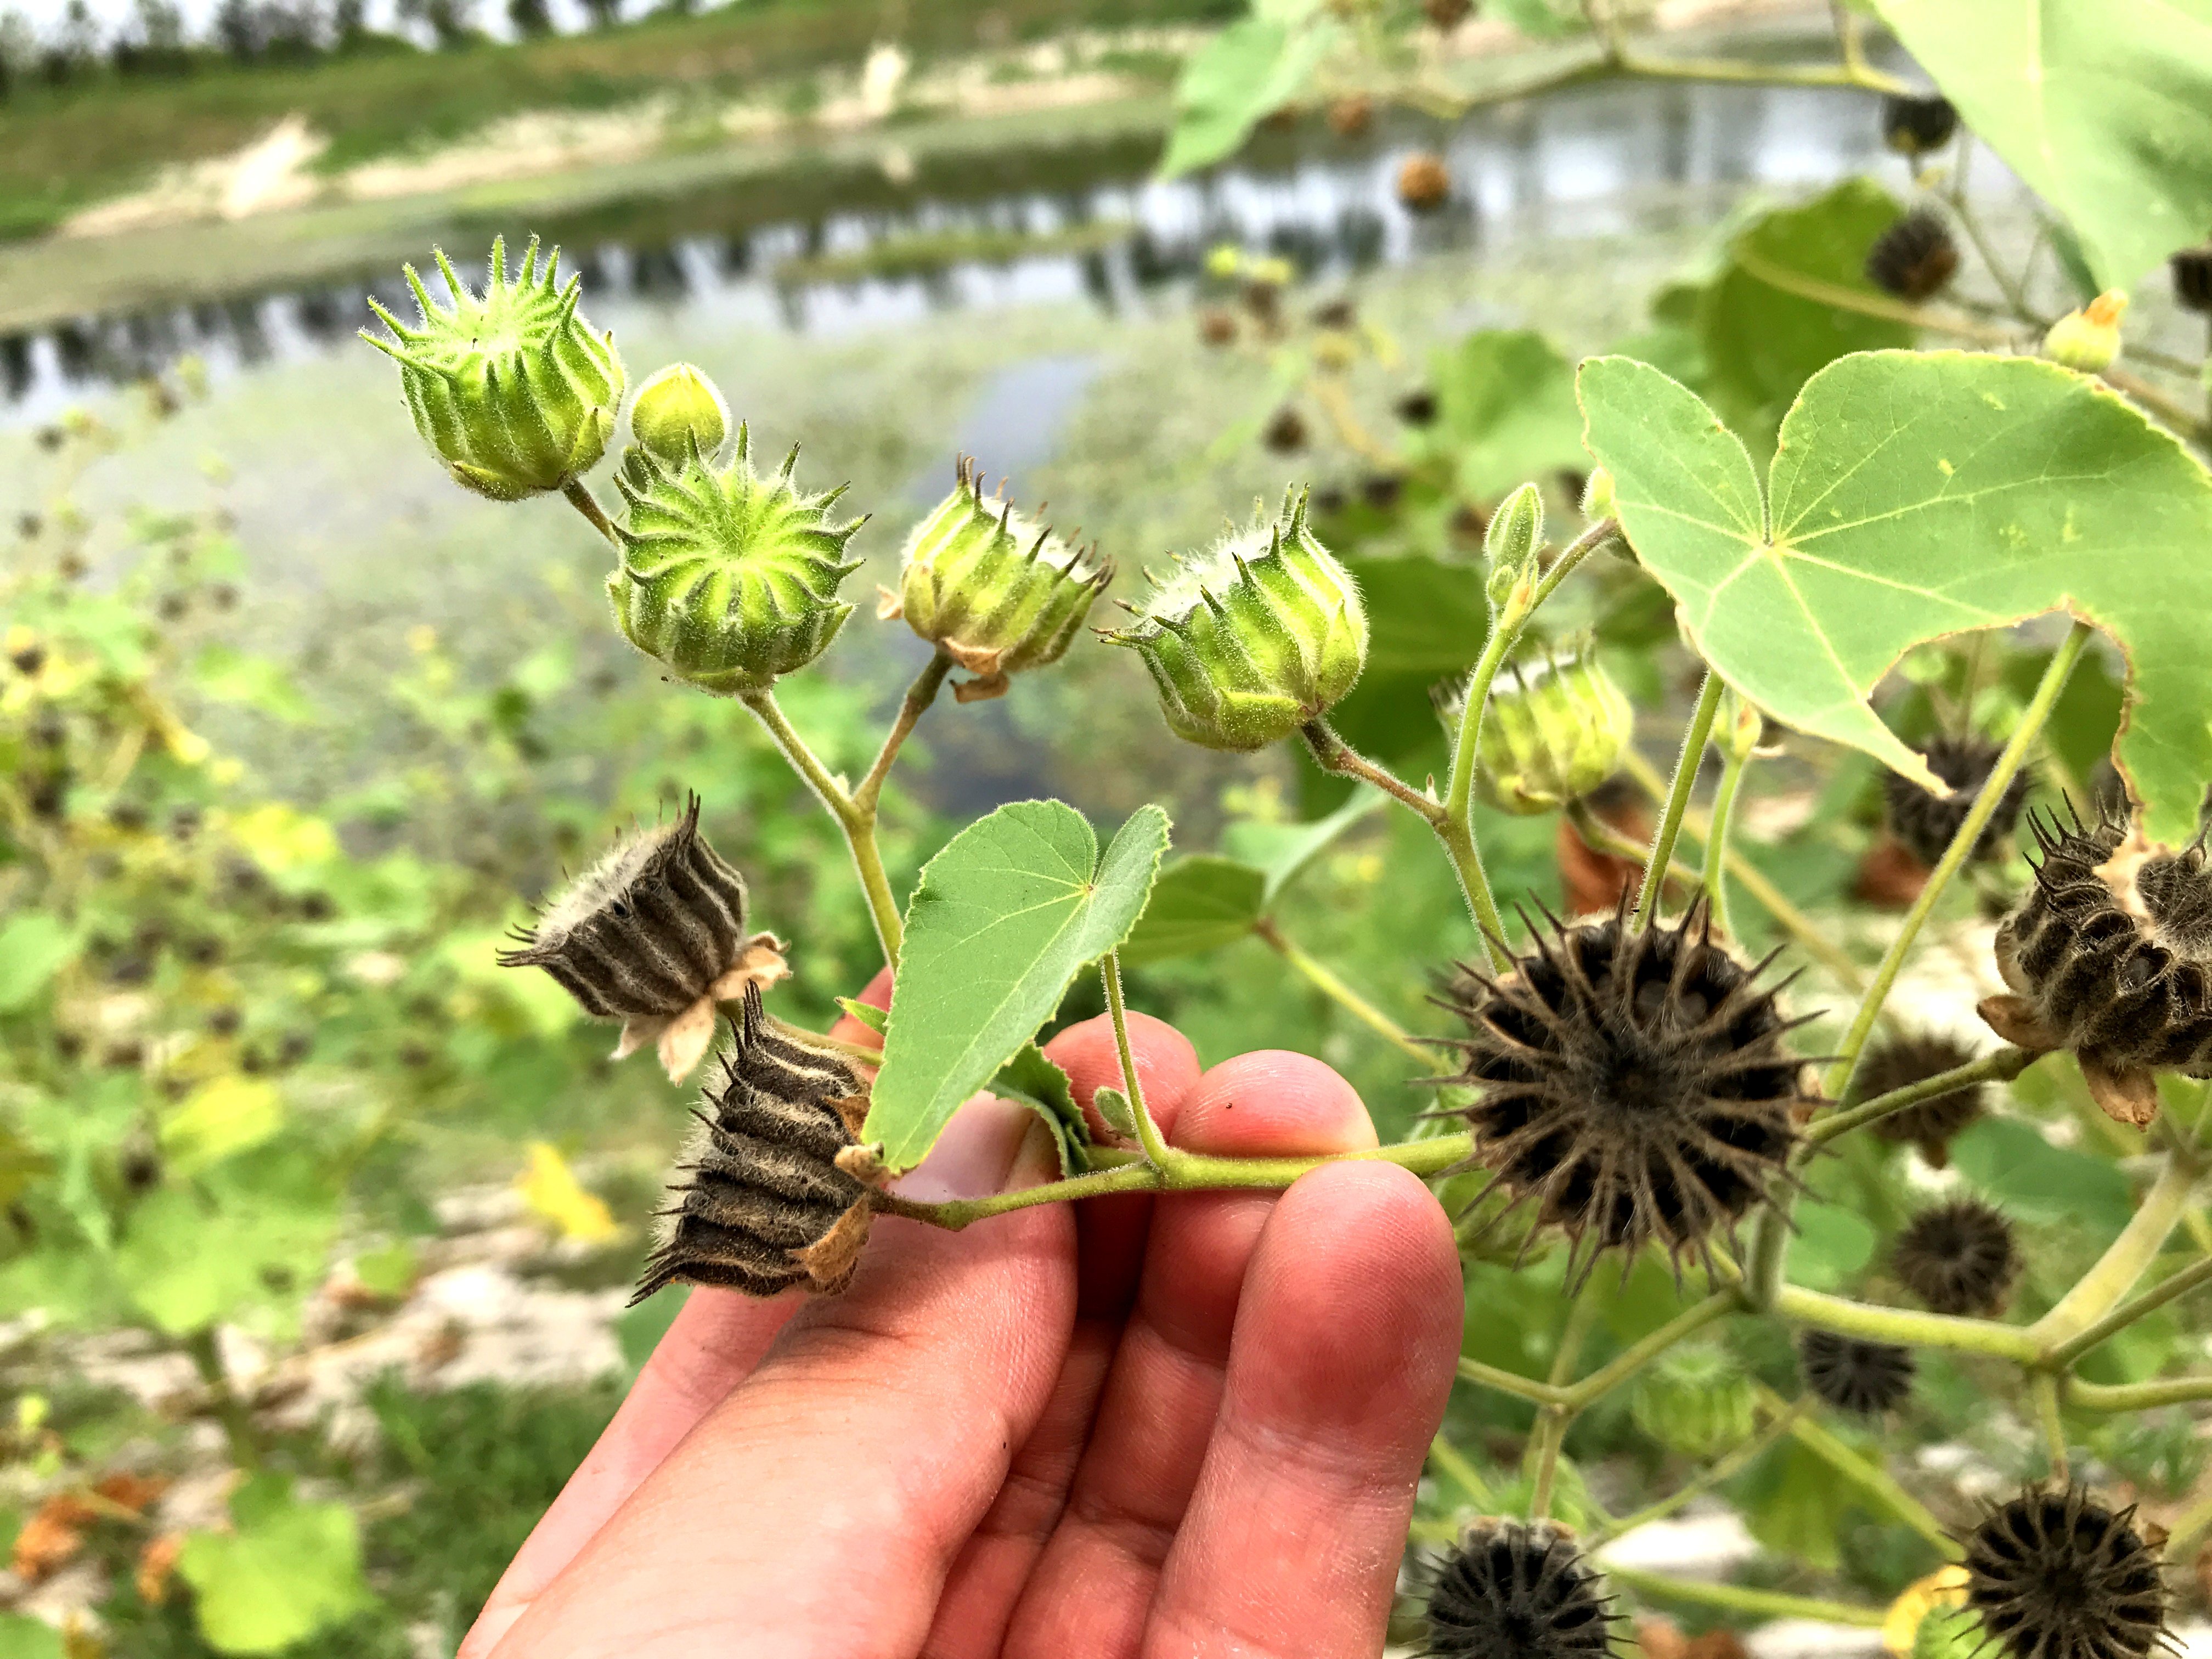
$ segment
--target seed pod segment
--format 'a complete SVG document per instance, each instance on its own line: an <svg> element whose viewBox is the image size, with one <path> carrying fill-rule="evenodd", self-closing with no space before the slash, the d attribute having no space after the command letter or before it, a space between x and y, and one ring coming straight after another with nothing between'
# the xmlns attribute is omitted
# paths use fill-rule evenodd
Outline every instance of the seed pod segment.
<svg viewBox="0 0 2212 1659"><path fill-rule="evenodd" d="M2141 1127L2156 1115L2155 1071L2177 1069L2192 1077L2212 1077L2212 877L2202 841L2178 850L2156 843L2107 813L2089 825L2074 811L2070 830L2052 815L2029 817L2041 854L2032 889L1997 929L1996 963L2012 994L1984 999L1978 1012L2001 1036L2025 1048L2071 1050L2098 1104L2116 1120Z"/></svg>
<svg viewBox="0 0 2212 1659"><path fill-rule="evenodd" d="M870 1162L858 1136L868 1107L866 1089L851 1061L764 1013L758 984L748 984L732 1042L719 1057L720 1077L705 1090L696 1129L678 1167L690 1180L670 1189L674 1199L632 1300L633 1306L671 1282L728 1287L765 1297L797 1285L834 1294L848 1284L870 1230Z"/></svg>
<svg viewBox="0 0 2212 1659"><path fill-rule="evenodd" d="M1614 1619L1603 1580L1565 1531L1553 1523L1486 1517L1471 1522L1437 1570L1427 1600L1426 1659L1608 1659Z"/></svg>
<svg viewBox="0 0 2212 1659"><path fill-rule="evenodd" d="M695 449L679 466L665 464L641 447L616 479L629 508L616 532L621 544L618 567L607 583L617 622L626 639L690 684L721 696L760 692L820 657L854 607L837 597L838 586L860 563L843 558L848 544L864 520L835 524L828 514L845 487L817 495L800 491L793 481L796 446L774 474L763 477L752 467L747 428L740 424L732 463L720 468Z"/></svg>
<svg viewBox="0 0 2212 1659"><path fill-rule="evenodd" d="M916 634L936 645L976 678L955 688L963 702L1003 695L1010 674L1054 663L1064 654L1113 574L1110 562L1088 560L1084 552L1026 516L1000 495L987 498L973 459L957 458L955 489L910 534L902 555L901 591L885 594L878 614L887 618L902 615Z"/></svg>
<svg viewBox="0 0 2212 1659"><path fill-rule="evenodd" d="M694 795L679 818L623 839L548 905L535 927L517 933L518 948L500 955L502 967L540 966L592 1015L624 1022L614 1057L621 1059L653 1042L672 1080L679 1081L694 1068L713 1039L717 1005L788 976L782 944L771 934L745 933L746 890L740 873L716 854L698 830L700 802Z"/></svg>
<svg viewBox="0 0 2212 1659"><path fill-rule="evenodd" d="M2133 1508L2116 1512L2079 1485L2057 1489L2030 1487L1990 1510L1964 1540L1969 1605L1978 1615L1988 1635L2013 1659L2139 1659L2173 1643L2166 1625L2167 1599L2158 1553L2135 1524Z"/></svg>
<svg viewBox="0 0 2212 1659"><path fill-rule="evenodd" d="M1940 799L1911 780L1892 771L1883 778L1884 799L1891 830L1923 865L1932 866L1938 863L1966 817L2002 753L2002 745L1978 736L1939 736L1927 744L1923 756L1930 769L1952 792ZM2028 775L2021 771L2010 781L1968 856L1978 863L2002 857L2017 823L2030 787Z"/></svg>
<svg viewBox="0 0 2212 1659"><path fill-rule="evenodd" d="M1916 1369L1911 1350L1903 1346L1850 1338L1826 1329L1810 1328L1802 1333L1798 1344L1801 1372L1807 1388L1825 1403L1850 1415L1876 1416L1900 1406L1909 1395Z"/></svg>
<svg viewBox="0 0 2212 1659"><path fill-rule="evenodd" d="M1356 583L1309 527L1306 495L1294 489L1272 522L1260 504L1248 529L1228 532L1211 550L1177 562L1141 607L1127 606L1137 620L1129 627L1103 634L1108 641L1137 650L1154 680L1168 723L1179 737L1209 748L1249 752L1289 736L1327 711L1352 689L1364 667L1369 631Z"/></svg>
<svg viewBox="0 0 2212 1659"><path fill-rule="evenodd" d="M1463 1112L1474 1139L1463 1169L1486 1168L1516 1201L1534 1200L1540 1224L1560 1226L1579 1260L1569 1283L1585 1280L1600 1252L1656 1243L1675 1261L1705 1254L1714 1232L1733 1237L1738 1223L1787 1172L1800 1112L1815 1103L1801 1091L1802 1065L1781 1045L1795 1024L1778 1012L1776 991L1757 989L1757 976L1773 957L1747 966L1711 939L1708 915L1698 905L1675 926L1629 930L1625 903L1612 919L1566 926L1553 920L1551 940L1531 930L1533 948L1500 980L1463 965L1449 994L1470 1035L1454 1042L1467 1056L1460 1081L1482 1085L1481 1097Z"/></svg>
<svg viewBox="0 0 2212 1659"><path fill-rule="evenodd" d="M1963 1198L1922 1209L1899 1234L1891 1251L1893 1269L1904 1285L1936 1313L1990 1317L2002 1311L2024 1266L2010 1221L2002 1212L1977 1199Z"/></svg>
<svg viewBox="0 0 2212 1659"><path fill-rule="evenodd" d="M403 325L373 298L369 307L391 331L390 339L362 330L361 337L399 363L404 392L419 434L459 483L495 500L514 501L562 488L598 465L611 437L627 377L609 334L593 331L579 314L580 277L556 289L557 248L538 268L538 242L532 239L519 271L510 276L502 239L494 239L488 284L481 297L471 293L440 251L434 256L453 298L450 309L434 301L412 265L404 269L421 313L418 326Z"/></svg>

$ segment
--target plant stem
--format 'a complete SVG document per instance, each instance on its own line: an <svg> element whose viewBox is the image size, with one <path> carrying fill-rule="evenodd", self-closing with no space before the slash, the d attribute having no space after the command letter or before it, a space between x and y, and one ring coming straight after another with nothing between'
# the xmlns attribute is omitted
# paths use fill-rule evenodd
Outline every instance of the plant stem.
<svg viewBox="0 0 2212 1659"><path fill-rule="evenodd" d="M1580 1408L1571 1401L1565 1386L1599 1312L1598 1298L1589 1292L1588 1279L1573 1297L1549 1369L1548 1387L1559 1392L1558 1398L1540 1409L1529 1450L1529 1463L1533 1476L1531 1516L1539 1520L1548 1517L1554 1492L1558 1464L1566 1431Z"/></svg>
<svg viewBox="0 0 2212 1659"><path fill-rule="evenodd" d="M2068 1403L2089 1410L2112 1413L2143 1411L2170 1405L2197 1402L2212 1399L2212 1375L2185 1376L2132 1384L2098 1385L2069 1374L2063 1380L2063 1396Z"/></svg>
<svg viewBox="0 0 2212 1659"><path fill-rule="evenodd" d="M884 866L876 836L876 818L872 801L865 811L836 776L833 775L786 719L770 690L744 694L740 699L757 717L790 764L810 786L842 830L861 884L887 963L896 968L902 942L902 928L898 903Z"/></svg>
<svg viewBox="0 0 2212 1659"><path fill-rule="evenodd" d="M1435 1055L1325 965L1285 936L1273 918L1264 916L1254 924L1254 932L1311 984L1381 1036L1425 1066L1434 1064Z"/></svg>
<svg viewBox="0 0 2212 1659"><path fill-rule="evenodd" d="M1463 1356L1456 1364L1460 1378L1546 1407L1563 1402L1566 1390Z"/></svg>
<svg viewBox="0 0 2212 1659"><path fill-rule="evenodd" d="M1139 1141L1148 1160L1164 1174L1176 1158L1153 1119L1146 1103L1127 1030L1127 1016L1116 952L1109 950L1101 960L1100 968L1115 1036L1124 1091L1136 1127Z"/></svg>
<svg viewBox="0 0 2212 1659"><path fill-rule="evenodd" d="M1771 1618L1798 1618L1879 1630L1887 1616L1883 1609L1722 1583L1681 1580L1657 1573L1600 1562L1606 1577L1643 1596L1690 1602Z"/></svg>
<svg viewBox="0 0 2212 1659"><path fill-rule="evenodd" d="M2189 1203L2199 1173L2195 1164L2172 1155L2131 1218L2096 1263L2031 1329L2030 1334L2052 1355L2100 1324L2142 1277L2165 1244Z"/></svg>
<svg viewBox="0 0 2212 1659"><path fill-rule="evenodd" d="M871 1197L872 1206L881 1212L924 1222L947 1231L958 1231L980 1219L1043 1204L1071 1201L1121 1193L1158 1190L1161 1185L1157 1170L1147 1164L1132 1163L1110 1169L1030 1188L972 1199L922 1202L878 1191Z"/></svg>
<svg viewBox="0 0 2212 1659"><path fill-rule="evenodd" d="M2070 1472L2067 1441L2060 1409L2057 1376L2047 1371L2033 1374L2029 1379L2029 1390L2051 1463L2050 1477L2062 1486L2070 1481Z"/></svg>
<svg viewBox="0 0 2212 1659"><path fill-rule="evenodd" d="M1316 719L1300 728L1316 762L1322 769L1370 783L1434 823L1443 811L1440 804L1401 780L1387 768L1365 758L1345 743L1322 719Z"/></svg>
<svg viewBox="0 0 2212 1659"><path fill-rule="evenodd" d="M614 526L588 487L581 478L573 478L562 487L562 493L573 507L612 544L619 549L622 544Z"/></svg>
<svg viewBox="0 0 2212 1659"><path fill-rule="evenodd" d="M1876 1306L1785 1285L1778 1292L1772 1310L1792 1321L1867 1339L1904 1346L1927 1346L1988 1354L2027 1366L2042 1358L2042 1346L2027 1330L1990 1321Z"/></svg>
<svg viewBox="0 0 2212 1659"><path fill-rule="evenodd" d="M1565 1401L1577 1410L1587 1407L1623 1383L1666 1351L1713 1321L1737 1310L1741 1302L1733 1289L1714 1291L1629 1346L1606 1364L1563 1391Z"/></svg>
<svg viewBox="0 0 2212 1659"><path fill-rule="evenodd" d="M902 746L924 713L932 706L954 664L952 659L940 649L923 665L908 688L899 710L874 763L850 798L855 810L872 818L886 779Z"/></svg>
<svg viewBox="0 0 2212 1659"><path fill-rule="evenodd" d="M1809 1414L1793 1421L1790 1431L1793 1439L1950 1559L1960 1553L1957 1544L1928 1510L1901 1487L1884 1469L1863 1458ZM1758 1390L1762 1403L1771 1411L1784 1408L1781 1398L1761 1386Z"/></svg>
<svg viewBox="0 0 2212 1659"><path fill-rule="evenodd" d="M1945 889L1972 853L2028 751L2045 724L2093 630L2088 623L2076 620L2055 653L2036 690L1948 847L1923 885L1878 965L1825 1080L1829 1098L1844 1098L1860 1055L1907 957ZM1771 1194L1758 1224L1747 1287L1755 1308L1772 1309L1781 1281L1794 1189L1784 1188Z"/></svg>
<svg viewBox="0 0 2212 1659"><path fill-rule="evenodd" d="M1688 800L1709 738L1725 684L1709 669L1685 734L1674 777L1662 807L1631 921L1632 930L1648 929L1657 920L1659 900Z"/></svg>
<svg viewBox="0 0 2212 1659"><path fill-rule="evenodd" d="M1703 864L1703 884L1715 930L1724 937L1734 937L1727 899L1725 870L1737 796L1750 757L1747 753L1741 757L1724 749L1723 769L1712 805Z"/></svg>
<svg viewBox="0 0 2212 1659"><path fill-rule="evenodd" d="M1847 1109L1831 1111L1814 1120L1802 1133L1800 1146L1808 1152L1842 1135L1925 1101L1984 1081L2011 1081L2044 1055L2033 1051L2008 1047L1910 1085L1906 1085Z"/></svg>
<svg viewBox="0 0 2212 1659"><path fill-rule="evenodd" d="M1433 1438L1430 1452L1431 1458L1467 1492L1479 1508L1488 1510L1495 1504L1494 1495L1471 1463L1442 1433Z"/></svg>
<svg viewBox="0 0 2212 1659"><path fill-rule="evenodd" d="M1761 1429L1668 1495L1639 1510L1592 1530L1586 1541L1592 1549L1652 1522L1665 1518L1696 1497L1730 1480L1791 1431L1794 1425L1816 1402L1808 1395L1788 1406Z"/></svg>
<svg viewBox="0 0 2212 1659"><path fill-rule="evenodd" d="M220 1422L234 1462L240 1468L250 1470L259 1467L262 1460L260 1440L248 1410L234 1391L227 1369L222 1358L215 1329L205 1327L185 1335L181 1344L203 1382Z"/></svg>
<svg viewBox="0 0 2212 1659"><path fill-rule="evenodd" d="M2199 1261L2177 1272L2159 1285L2125 1303L2075 1336L2051 1349L2048 1358L2052 1366L2063 1367L2120 1330L2161 1306L2212 1279L2212 1258Z"/></svg>

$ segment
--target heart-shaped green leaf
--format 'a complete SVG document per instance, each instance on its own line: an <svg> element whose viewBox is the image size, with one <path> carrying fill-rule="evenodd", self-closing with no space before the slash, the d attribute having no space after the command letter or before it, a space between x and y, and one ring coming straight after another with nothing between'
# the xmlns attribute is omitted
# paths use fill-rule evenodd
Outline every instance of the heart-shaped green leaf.
<svg viewBox="0 0 2212 1659"><path fill-rule="evenodd" d="M2212 755L2201 623L2212 608L2212 477L2176 441L2099 383L2045 361L1966 354L1881 352L1845 356L1810 380L1784 422L1765 502L1747 452L1697 396L1650 366L1619 356L1590 360L1578 379L1590 453L1613 473L1622 524L1641 562L1669 591L1698 648L1728 682L1788 725L1863 750L1932 788L1940 788L1921 760L1881 724L1866 701L1877 681L1909 648L1930 640L2063 609L2111 632L2130 661L2130 711L2116 755L2155 837L2175 842L2192 835Z"/></svg>
<svg viewBox="0 0 2212 1659"><path fill-rule="evenodd" d="M2202 240L2212 224L2212 0L2095 0L2095 3L2061 3L2055 0L1875 0L1879 14L1959 109L1973 132L1990 144L2025 182L2068 216L2100 287L2130 287L2169 252Z"/></svg>
<svg viewBox="0 0 2212 1659"><path fill-rule="evenodd" d="M1249 934L1263 912L1267 882L1264 871L1234 860L1208 854L1179 860L1162 872L1145 912L1121 951L1121 960L1127 966L1201 953L1233 943Z"/></svg>
<svg viewBox="0 0 2212 1659"><path fill-rule="evenodd" d="M901 1171L920 1162L959 1104L988 1083L1051 1014L1076 973L1121 944L1142 913L1168 842L1168 818L1157 805L1132 813L1101 860L1091 826L1074 809L1057 801L1030 801L1005 805L963 830L926 865L911 902L884 1049L863 1136L882 1145L884 1164Z"/></svg>

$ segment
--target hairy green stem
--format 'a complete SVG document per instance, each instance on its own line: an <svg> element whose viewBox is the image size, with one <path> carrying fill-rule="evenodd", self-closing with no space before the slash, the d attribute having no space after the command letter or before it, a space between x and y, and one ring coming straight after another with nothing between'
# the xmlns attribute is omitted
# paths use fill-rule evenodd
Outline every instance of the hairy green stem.
<svg viewBox="0 0 2212 1659"><path fill-rule="evenodd" d="M1798 1618L1879 1630L1887 1616L1883 1609L1724 1583L1683 1580L1653 1572L1600 1562L1601 1567L1609 1579L1642 1596L1686 1602L1769 1618Z"/></svg>
<svg viewBox="0 0 2212 1659"><path fill-rule="evenodd" d="M1801 1139L1801 1147L1806 1153L1841 1135L1930 1099L1985 1081L2010 1081L2045 1055L2032 1050L2008 1048L1848 1108L1823 1114L1808 1124Z"/></svg>
<svg viewBox="0 0 2212 1659"><path fill-rule="evenodd" d="M1878 965L1825 1080L1829 1098L1843 1098L1874 1026L1911 949L1942 895L1976 845L2029 750L2039 735L2094 629L2077 619L2056 652L2036 690L1953 839L1923 885ZM1784 1187L1771 1194L1758 1223L1747 1288L1754 1307L1763 1310L1775 1307L1785 1255L1795 1188Z"/></svg>
<svg viewBox="0 0 2212 1659"><path fill-rule="evenodd" d="M1494 1506L1495 1496L1470 1462L1440 1432L1433 1438L1430 1450L1430 1458L1468 1493L1476 1506L1486 1510Z"/></svg>
<svg viewBox="0 0 2212 1659"><path fill-rule="evenodd" d="M1254 926L1254 932L1312 985L1388 1042L1425 1066L1432 1065L1437 1056L1325 965L1285 935L1273 918L1262 916Z"/></svg>
<svg viewBox="0 0 2212 1659"><path fill-rule="evenodd" d="M1123 1088L1142 1148L1147 1158L1164 1174L1176 1158L1151 1114L1144 1096L1129 1036L1117 952L1109 950L1101 960L1100 968L1115 1037Z"/></svg>
<svg viewBox="0 0 2212 1659"><path fill-rule="evenodd" d="M580 477L572 479L561 487L564 498L613 545L619 549L622 544L612 521L605 513L587 485Z"/></svg>
<svg viewBox="0 0 2212 1659"><path fill-rule="evenodd" d="M200 1377L220 1423L234 1463L244 1470L258 1468L262 1460L261 1439L246 1407L235 1392L220 1352L216 1334L211 1327L192 1331L181 1339L181 1345Z"/></svg>
<svg viewBox="0 0 2212 1659"><path fill-rule="evenodd" d="M757 717L788 763L810 786L840 828L854 865L888 964L896 968L902 942L902 927L897 899L891 888L878 846L873 802L865 811L791 726L770 690L744 694L740 700Z"/></svg>
<svg viewBox="0 0 2212 1659"><path fill-rule="evenodd" d="M1344 741L1322 718L1316 718L1299 729L1316 763L1322 770L1362 781L1389 795L1433 824L1442 815L1442 804L1397 777L1388 768L1366 758Z"/></svg>
<svg viewBox="0 0 2212 1659"><path fill-rule="evenodd" d="M2138 1412L2167 1406L2212 1400L2212 1375L2187 1376L2130 1384L2099 1385L2069 1374L2063 1381L2062 1394L2065 1402L2085 1409L2110 1413Z"/></svg>
<svg viewBox="0 0 2212 1659"><path fill-rule="evenodd" d="M1725 686L1721 678L1709 669L1684 736L1674 777L1662 810L1630 924L1634 930L1648 929L1657 919L1665 873L1670 866L1677 837Z"/></svg>
<svg viewBox="0 0 2212 1659"><path fill-rule="evenodd" d="M945 1230L957 1231L981 1219L1044 1204L1071 1201L1115 1194L1159 1190L1161 1185L1157 1170L1146 1164L1131 1162L1111 1169L1024 1188L971 1199L923 1202L886 1193L875 1193L870 1201L878 1211L927 1223Z"/></svg>
<svg viewBox="0 0 2212 1659"><path fill-rule="evenodd" d="M1626 1382L1668 1349L1711 1322L1735 1310L1740 1303L1731 1289L1714 1291L1627 1347L1610 1361L1564 1391L1566 1401L1578 1410L1589 1406Z"/></svg>
<svg viewBox="0 0 2212 1659"><path fill-rule="evenodd" d="M2042 1358L2042 1346L2028 1331L1995 1322L1864 1304L1785 1285L1778 1290L1772 1309L1786 1319L1874 1340L1906 1346L1925 1346L1988 1354L2027 1366Z"/></svg>
<svg viewBox="0 0 2212 1659"><path fill-rule="evenodd" d="M923 665L908 688L899 710L872 767L851 797L855 811L873 818L884 785L907 738L934 701L954 664L951 657L940 649Z"/></svg>
<svg viewBox="0 0 2212 1659"><path fill-rule="evenodd" d="M2057 1378L2046 1371L2032 1374L2028 1380L2029 1392L2050 1462L2050 1477L2062 1486L2071 1480L2068 1445L2060 1408Z"/></svg>
<svg viewBox="0 0 2212 1659"><path fill-rule="evenodd" d="M1703 863L1703 884L1715 929L1724 937L1734 937L1728 901L1725 873L1737 798L1750 757L1724 749L1723 769L1713 802Z"/></svg>
<svg viewBox="0 0 2212 1659"><path fill-rule="evenodd" d="M1646 1524L1667 1517L1695 1498L1733 1478L1790 1432L1796 1421L1817 1403L1809 1395L1787 1407L1759 1431L1667 1496L1643 1509L1592 1529L1586 1541L1593 1548Z"/></svg>
<svg viewBox="0 0 2212 1659"><path fill-rule="evenodd" d="M2028 1334L2056 1358L2059 1352L2101 1323L2140 1279L2165 1244L2190 1202L2200 1170L2193 1160L2172 1155L2129 1222L2096 1263L2032 1328Z"/></svg>
<svg viewBox="0 0 2212 1659"><path fill-rule="evenodd" d="M1530 1515L1539 1520L1548 1517L1554 1493L1558 1464L1566 1433L1579 1409L1566 1395L1565 1386L1599 1315L1599 1303L1585 1279L1583 1288L1573 1295L1549 1369L1547 1384L1561 1396L1541 1408L1529 1449L1529 1468L1533 1479Z"/></svg>

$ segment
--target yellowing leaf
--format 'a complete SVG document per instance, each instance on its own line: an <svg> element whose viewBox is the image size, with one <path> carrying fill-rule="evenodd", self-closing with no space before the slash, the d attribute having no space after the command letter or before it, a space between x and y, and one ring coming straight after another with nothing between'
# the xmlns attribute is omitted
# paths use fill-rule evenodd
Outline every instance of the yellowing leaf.
<svg viewBox="0 0 2212 1659"><path fill-rule="evenodd" d="M1966 1598L1967 1574L1962 1565L1948 1564L1909 1586L1894 1600L1884 1620L1881 1634L1886 1651L1904 1659L1912 1652L1919 1627L1928 1614L1940 1607L1964 1605Z"/></svg>
<svg viewBox="0 0 2212 1659"><path fill-rule="evenodd" d="M584 1188L559 1151L550 1143L539 1141L530 1146L528 1166L514 1183L532 1209L556 1226L564 1237L591 1243L602 1242L619 1232L605 1202Z"/></svg>
<svg viewBox="0 0 2212 1659"><path fill-rule="evenodd" d="M274 1082L231 1074L212 1079L192 1092L160 1126L160 1141L179 1175L191 1175L234 1153L264 1142L281 1129L284 1115L282 1097Z"/></svg>
<svg viewBox="0 0 2212 1659"><path fill-rule="evenodd" d="M263 866L275 875L323 864L337 857L339 848L335 835L327 822L279 803L257 808L231 819L229 828L233 838Z"/></svg>

